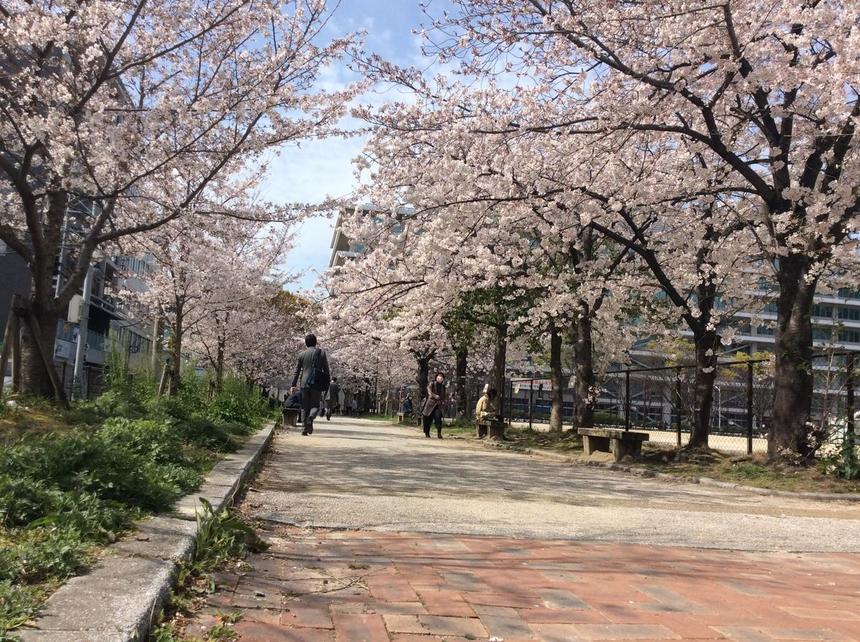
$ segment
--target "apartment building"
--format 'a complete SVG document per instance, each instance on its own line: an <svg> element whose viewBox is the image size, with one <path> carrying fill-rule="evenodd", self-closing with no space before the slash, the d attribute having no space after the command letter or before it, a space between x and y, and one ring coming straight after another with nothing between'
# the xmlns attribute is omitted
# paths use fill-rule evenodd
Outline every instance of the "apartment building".
<svg viewBox="0 0 860 642"><path fill-rule="evenodd" d="M371 205L359 205L352 208L342 208L337 217L330 246L331 251L329 267L336 267L344 265L348 260L358 257L366 249L363 244L352 241L343 231L342 224L344 214L360 214L378 219L379 214L388 210ZM410 207L399 207L395 211L401 221L391 230L391 234L398 234L405 229L405 222L413 211Z"/></svg>
<svg viewBox="0 0 860 642"><path fill-rule="evenodd" d="M92 265L92 276L89 282L89 304L85 305L85 293L83 289L73 297L68 307L66 317L58 323L53 351L57 372L68 394L72 391L76 350L80 336L81 319L86 316L81 384L81 394L85 397L95 396L102 390L104 373L112 352L127 360L133 368L150 363L154 346L153 323L136 312L119 294L124 289L136 289L144 287L142 277L153 267L147 259L122 256L100 260ZM5 327L13 294L23 297L29 296L31 285L29 268L23 259L0 242L0 324ZM71 268L70 257L59 256L53 283L57 291L64 285Z"/></svg>

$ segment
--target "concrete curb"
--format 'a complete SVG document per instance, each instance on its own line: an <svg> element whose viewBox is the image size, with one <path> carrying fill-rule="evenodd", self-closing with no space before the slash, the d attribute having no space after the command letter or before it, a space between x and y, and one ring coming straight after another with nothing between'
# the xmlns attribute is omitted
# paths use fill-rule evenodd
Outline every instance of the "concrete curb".
<svg viewBox="0 0 860 642"><path fill-rule="evenodd" d="M258 461L270 444L274 434L274 424L270 424L251 437L239 451L228 455L216 464L199 490L179 500L172 514L150 518L141 523L137 531L106 549L104 556L88 574L71 579L52 595L31 627L13 632L24 642L139 642L145 639L153 623L159 614L172 587L179 565L191 558L194 552L197 534L196 511L202 508L201 497L207 500L216 511L230 505L245 481L254 471Z"/></svg>
<svg viewBox="0 0 860 642"><path fill-rule="evenodd" d="M830 493L796 492L768 489L722 481L707 477L688 477L668 474L628 465L609 462L587 461L559 454L537 449L508 449L509 452L516 452L540 457L576 466L589 467L598 467L642 477L658 479L678 483L690 483L741 491L764 496L769 496L832 502L860 502L860 493ZM484 447L501 449L486 442Z"/></svg>

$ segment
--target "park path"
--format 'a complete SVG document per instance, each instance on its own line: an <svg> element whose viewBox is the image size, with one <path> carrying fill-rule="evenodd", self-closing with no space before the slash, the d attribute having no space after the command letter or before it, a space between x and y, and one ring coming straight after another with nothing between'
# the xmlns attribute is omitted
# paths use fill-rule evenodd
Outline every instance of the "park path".
<svg viewBox="0 0 860 642"><path fill-rule="evenodd" d="M601 640L728 639L740 642L772 642L776 640L860 640L860 507L761 496L730 490L642 479L595 468L580 468L527 456L493 451L455 440L425 440L419 431L366 420L337 419L320 423L310 438L291 432L279 435L260 475L240 509L261 521L270 550L249 560L253 569L225 573L217 578L218 588L187 632L198 635L215 622L215 612L241 611L236 630L247 641L426 642L498 639L510 642Z"/></svg>

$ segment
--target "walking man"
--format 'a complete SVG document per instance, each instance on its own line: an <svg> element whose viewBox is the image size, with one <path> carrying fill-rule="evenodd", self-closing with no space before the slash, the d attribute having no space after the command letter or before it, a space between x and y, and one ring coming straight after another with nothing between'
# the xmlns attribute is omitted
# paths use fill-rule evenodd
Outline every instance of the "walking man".
<svg viewBox="0 0 860 642"><path fill-rule="evenodd" d="M339 398L340 392L340 387L337 381L337 377L333 378L329 386L326 398L326 419L330 422L332 412L338 412L340 404Z"/></svg>
<svg viewBox="0 0 860 642"><path fill-rule="evenodd" d="M314 334L308 334L305 339L306 349L299 355L293 382L294 387L300 384L302 398L303 418L303 430L302 435L310 435L313 431L313 422L319 412L323 392L329 388L330 374L326 353L317 346L317 340Z"/></svg>

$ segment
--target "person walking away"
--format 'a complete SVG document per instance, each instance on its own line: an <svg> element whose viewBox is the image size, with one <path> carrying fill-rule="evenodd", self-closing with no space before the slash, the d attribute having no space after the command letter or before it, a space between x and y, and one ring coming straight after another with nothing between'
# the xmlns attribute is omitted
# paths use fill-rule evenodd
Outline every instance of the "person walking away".
<svg viewBox="0 0 860 642"><path fill-rule="evenodd" d="M293 382L293 387L300 385L302 398L303 418L303 430L302 435L310 435L313 431L313 423L319 412L322 393L328 389L330 382L330 373L326 353L317 346L317 339L314 334L308 334L305 339L306 349L299 355Z"/></svg>
<svg viewBox="0 0 860 642"><path fill-rule="evenodd" d="M437 430L437 437L442 440L442 421L443 413L447 403L447 394L444 375L440 372L434 377L434 381L429 384L427 390L428 395L423 408L423 425L425 437L430 438L430 429L431 423L435 423Z"/></svg>
<svg viewBox="0 0 860 642"><path fill-rule="evenodd" d="M326 418L329 422L333 412L338 412L340 404L339 398L340 394L340 387L337 382L337 378L332 378L331 384L329 386L326 396L326 405L327 409Z"/></svg>
<svg viewBox="0 0 860 642"><path fill-rule="evenodd" d="M496 388L489 388L481 397L478 402L475 409L475 418L479 420L484 419L497 419L499 414L498 399L498 394Z"/></svg>

